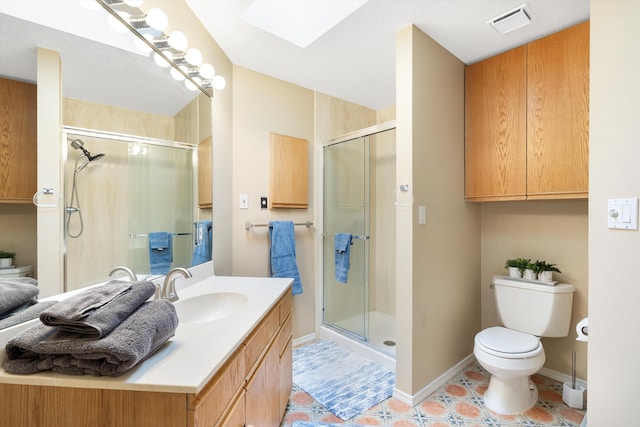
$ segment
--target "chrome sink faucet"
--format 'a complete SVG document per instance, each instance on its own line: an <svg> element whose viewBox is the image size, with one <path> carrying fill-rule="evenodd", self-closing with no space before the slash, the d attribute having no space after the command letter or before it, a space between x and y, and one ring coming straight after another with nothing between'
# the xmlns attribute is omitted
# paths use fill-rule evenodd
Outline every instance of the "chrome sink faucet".
<svg viewBox="0 0 640 427"><path fill-rule="evenodd" d="M113 276L114 274L118 272L125 272L131 281L136 281L138 280L136 275L130 268L123 266L120 266L113 268L109 274L109 276Z"/></svg>
<svg viewBox="0 0 640 427"><path fill-rule="evenodd" d="M162 287L161 298L166 299L171 302L175 302L179 299L175 287L175 281L178 277L173 277L179 274L186 278L191 278L192 276L191 271L181 267L177 267L170 270L165 277Z"/></svg>

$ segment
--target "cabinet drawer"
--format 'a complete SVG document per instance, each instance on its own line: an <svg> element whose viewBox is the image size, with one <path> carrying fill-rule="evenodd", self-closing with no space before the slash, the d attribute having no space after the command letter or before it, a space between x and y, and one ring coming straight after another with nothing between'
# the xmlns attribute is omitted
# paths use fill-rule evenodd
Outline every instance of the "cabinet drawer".
<svg viewBox="0 0 640 427"><path fill-rule="evenodd" d="M245 342L246 348L246 358L247 376L251 376L251 371L255 368L255 364L259 360L260 356L265 350L277 331L280 325L279 318L279 303L268 314Z"/></svg>
<svg viewBox="0 0 640 427"><path fill-rule="evenodd" d="M230 406L226 412L223 419L215 427L245 427L245 397L246 393L244 389L240 389L240 390L236 399Z"/></svg>
<svg viewBox="0 0 640 427"><path fill-rule="evenodd" d="M292 309L292 299L293 297L289 289L281 301L279 305L279 317L280 325L284 323Z"/></svg>
<svg viewBox="0 0 640 427"><path fill-rule="evenodd" d="M236 394L238 390L243 384L246 376L245 359L245 350L244 345L240 347L199 394L190 397L188 401L189 425L194 427L211 426L215 426Z"/></svg>

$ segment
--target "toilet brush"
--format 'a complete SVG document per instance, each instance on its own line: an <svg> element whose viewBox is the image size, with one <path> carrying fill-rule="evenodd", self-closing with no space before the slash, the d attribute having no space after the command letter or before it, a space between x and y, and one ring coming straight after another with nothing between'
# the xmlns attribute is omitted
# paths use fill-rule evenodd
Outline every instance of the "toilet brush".
<svg viewBox="0 0 640 427"><path fill-rule="evenodd" d="M576 350L572 349L572 363L571 382L565 382L563 385L563 400L569 407L579 409L584 409L586 401L586 391L585 387L581 386L576 387Z"/></svg>
<svg viewBox="0 0 640 427"><path fill-rule="evenodd" d="M575 390L576 382L576 352L575 347L572 351L572 377L571 388Z"/></svg>

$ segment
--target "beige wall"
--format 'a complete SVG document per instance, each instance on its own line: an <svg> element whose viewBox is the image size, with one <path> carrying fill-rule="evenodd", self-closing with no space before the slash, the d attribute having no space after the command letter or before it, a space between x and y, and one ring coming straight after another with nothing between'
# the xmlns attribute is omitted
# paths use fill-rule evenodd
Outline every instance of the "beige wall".
<svg viewBox="0 0 640 427"><path fill-rule="evenodd" d="M232 191L232 221L226 225L231 229L233 243L232 254L233 276L247 276L268 277L270 273L268 227L245 230L245 222L265 224L272 220L291 220L295 222L314 221L313 191L314 97L313 91L234 65L233 138L233 178L230 184ZM260 197L269 195L269 132L305 139L309 142L309 209L260 209ZM293 333L296 338L314 331L314 237L317 228L295 227L296 257L304 293L295 296L293 309L294 321ZM249 209L239 209L239 194L247 194L249 198ZM216 250L230 250L218 245Z"/></svg>
<svg viewBox="0 0 640 427"><path fill-rule="evenodd" d="M412 207L398 207L396 215L397 244L396 265L398 342L396 367L398 392L414 395L472 352L474 336L480 325L480 208L472 204L465 204L463 190L464 162L464 64L415 27L409 26L398 33L396 41L397 139L397 184L409 184L413 191L414 202ZM426 225L417 224L418 205L426 205Z"/></svg>
<svg viewBox="0 0 640 427"><path fill-rule="evenodd" d="M590 327L588 368L589 374L588 410L589 426L627 426L639 424L634 409L637 404L637 362L640 349L640 286L638 278L638 265L640 258L640 231L610 230L606 225L607 198L640 197L640 84L638 80L640 61L638 46L640 39L640 2L623 0L592 0L590 4L591 12L591 64L590 137L589 262L589 315Z"/></svg>
<svg viewBox="0 0 640 427"><path fill-rule="evenodd" d="M489 287L493 275L507 275L504 267L505 261L510 258L521 257L556 263L562 273L554 273L554 279L566 283L573 284L576 288L573 298L573 306L569 336L562 338L543 338L546 357L545 367L567 375L571 374L571 359L572 349L576 348L577 368L577 378L587 379L587 347L585 343L576 341L575 325L587 315L588 281L588 201L548 201L493 203L485 203L481 205L482 217L482 278L481 283L482 315L482 329L499 324L495 307L493 291Z"/></svg>

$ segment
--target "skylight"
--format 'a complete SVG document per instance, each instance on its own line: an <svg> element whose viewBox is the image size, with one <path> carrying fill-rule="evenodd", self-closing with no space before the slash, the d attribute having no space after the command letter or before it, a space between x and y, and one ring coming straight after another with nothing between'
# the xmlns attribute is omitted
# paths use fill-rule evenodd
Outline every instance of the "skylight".
<svg viewBox="0 0 640 427"><path fill-rule="evenodd" d="M332 28L367 2L369 0L254 0L242 16L243 20L261 29L303 48L308 46Z"/></svg>

